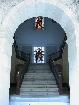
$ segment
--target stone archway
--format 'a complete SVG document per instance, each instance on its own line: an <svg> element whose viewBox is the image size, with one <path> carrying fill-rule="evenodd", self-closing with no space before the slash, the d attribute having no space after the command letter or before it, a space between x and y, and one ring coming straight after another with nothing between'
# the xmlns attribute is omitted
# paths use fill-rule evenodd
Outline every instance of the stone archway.
<svg viewBox="0 0 79 105"><path fill-rule="evenodd" d="M57 2L53 0L49 1L50 0L44 1L46 0L42 1L38 0L36 1L34 0L30 1L26 0L11 9L11 11L7 14L2 23L0 33L0 44L0 59L1 57L0 66L0 71L1 69L0 78L0 84L1 82L0 89L0 104L5 105L9 105L9 96L10 74L11 64L12 46L14 33L15 31L21 23L28 19L32 17L38 16L42 16L52 18L61 25L61 26L65 31L67 35L68 39L67 41L68 45L68 50L69 70L69 74L71 93L71 102L70 100L71 105L75 105L76 101L78 104L78 98L79 94L78 93L78 89L75 90L75 87L79 88L78 87L77 83L79 79L78 74L78 65L79 57L78 53L79 53L78 41L79 39L78 35L79 29L78 31L79 24L77 22L77 18L73 11L70 10L72 9L68 9L65 5L61 3L57 3ZM42 6L42 10L41 8Z"/></svg>

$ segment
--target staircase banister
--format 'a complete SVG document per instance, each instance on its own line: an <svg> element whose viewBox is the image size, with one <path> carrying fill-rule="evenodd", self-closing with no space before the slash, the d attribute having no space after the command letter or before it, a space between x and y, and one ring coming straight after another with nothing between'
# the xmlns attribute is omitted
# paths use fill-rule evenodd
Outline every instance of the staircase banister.
<svg viewBox="0 0 79 105"><path fill-rule="evenodd" d="M57 64L54 66L54 70L56 72L56 76L55 75L59 89L59 93L61 94L62 93L62 78L63 78L63 75L62 75L62 66L60 64ZM56 77L57 76L57 77Z"/></svg>
<svg viewBox="0 0 79 105"><path fill-rule="evenodd" d="M16 75L15 73L16 79L16 86L17 84L16 89L16 94L19 94L21 85L24 77L24 75L27 71L30 61L30 55L28 55L27 60L28 61L24 64L18 64L16 68Z"/></svg>
<svg viewBox="0 0 79 105"><path fill-rule="evenodd" d="M51 61L49 63L51 71L53 72L55 79L59 89L59 92L61 95L62 91L62 77L63 79L62 70L62 66L59 64L54 64L54 61L50 59L49 61Z"/></svg>

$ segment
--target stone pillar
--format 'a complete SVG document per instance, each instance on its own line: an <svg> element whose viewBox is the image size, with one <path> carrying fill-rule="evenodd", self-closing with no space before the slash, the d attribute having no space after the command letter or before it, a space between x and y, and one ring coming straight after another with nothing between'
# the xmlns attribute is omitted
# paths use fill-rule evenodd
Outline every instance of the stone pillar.
<svg viewBox="0 0 79 105"><path fill-rule="evenodd" d="M72 77L70 87L70 105L78 105L79 101L79 59L76 63L76 69L75 67L72 73ZM78 56L79 56L79 55L78 54Z"/></svg>
<svg viewBox="0 0 79 105"><path fill-rule="evenodd" d="M0 36L0 105L9 105L9 95L10 81L10 74L11 64L11 60L12 46L8 39Z"/></svg>
<svg viewBox="0 0 79 105"><path fill-rule="evenodd" d="M78 51L76 52L76 58L77 59L75 63L75 67L72 73L72 81L71 81L71 105L78 105L79 102L79 34L78 34L78 37L76 36L76 51ZM79 33L79 32L78 32Z"/></svg>

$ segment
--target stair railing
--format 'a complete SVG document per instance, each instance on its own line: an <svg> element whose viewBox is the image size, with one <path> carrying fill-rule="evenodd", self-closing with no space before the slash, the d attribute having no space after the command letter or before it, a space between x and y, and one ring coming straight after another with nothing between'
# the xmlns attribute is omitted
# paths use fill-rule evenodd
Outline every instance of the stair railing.
<svg viewBox="0 0 79 105"><path fill-rule="evenodd" d="M54 65L53 73L55 77L57 85L58 85L59 93L62 94L62 76L63 78L62 73L62 66L59 64L55 64L57 65Z"/></svg>
<svg viewBox="0 0 79 105"><path fill-rule="evenodd" d="M61 59L61 53L60 56L59 55L57 60L57 55L55 58L54 54L52 57L52 54L49 58L49 65L51 70L54 75L59 91L59 94L62 94L62 77L63 79L62 66L59 64L54 64L54 62L58 60ZM53 58L54 58L54 59L53 60Z"/></svg>
<svg viewBox="0 0 79 105"><path fill-rule="evenodd" d="M31 55L27 54L27 58L25 59L27 59L25 63L26 64L18 64L16 67L16 72L15 76L16 80L16 94L19 94L20 93L20 89L24 76L28 69L28 67L30 63L30 56Z"/></svg>

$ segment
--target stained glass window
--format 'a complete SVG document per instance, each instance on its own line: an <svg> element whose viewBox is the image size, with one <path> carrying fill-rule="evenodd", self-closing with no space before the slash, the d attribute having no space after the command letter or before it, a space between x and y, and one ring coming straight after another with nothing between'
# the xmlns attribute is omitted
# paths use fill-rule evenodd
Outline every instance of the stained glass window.
<svg viewBox="0 0 79 105"><path fill-rule="evenodd" d="M35 18L35 28L38 29L44 29L44 17L40 16L39 16Z"/></svg>
<svg viewBox="0 0 79 105"><path fill-rule="evenodd" d="M45 55L44 50L45 50L44 47L35 47L33 48L34 56L34 63L44 63L44 53ZM38 54L38 59L36 61L36 54ZM41 57L40 55L41 53Z"/></svg>

